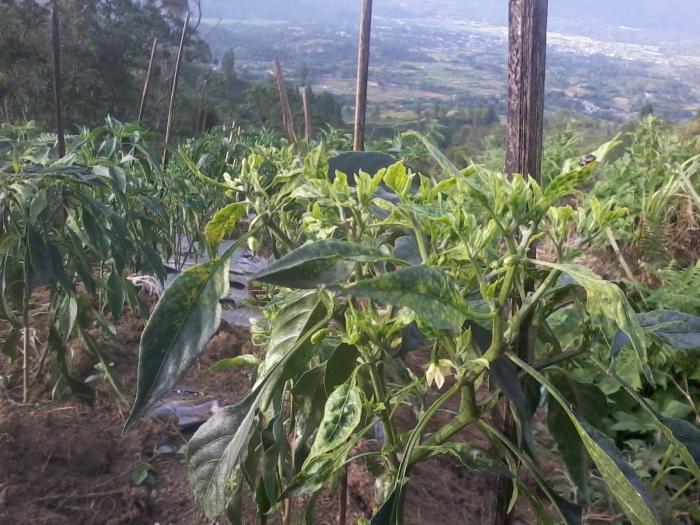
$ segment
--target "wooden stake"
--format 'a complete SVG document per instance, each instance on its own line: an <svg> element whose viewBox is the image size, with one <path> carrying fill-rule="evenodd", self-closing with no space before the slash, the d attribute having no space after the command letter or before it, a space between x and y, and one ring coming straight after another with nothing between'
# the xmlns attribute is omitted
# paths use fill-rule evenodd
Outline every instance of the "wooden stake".
<svg viewBox="0 0 700 525"><path fill-rule="evenodd" d="M510 0L509 32L508 93L508 109L505 170L507 174L519 173L532 176L539 181L541 174L541 166L543 135L544 102L548 0Z"/></svg>
<svg viewBox="0 0 700 525"><path fill-rule="evenodd" d="M297 140L293 125L292 116L282 70L279 62L276 58L273 62L273 73L275 77L280 99L284 131L290 143L296 143Z"/></svg>
<svg viewBox="0 0 700 525"><path fill-rule="evenodd" d="M343 470L339 488L339 503L338 510L337 525L346 525L347 504L348 484L348 467L346 466Z"/></svg>
<svg viewBox="0 0 700 525"><path fill-rule="evenodd" d="M205 111L206 93L208 80L204 79L202 84L200 100L199 101L195 122L194 137L200 137L204 130Z"/></svg>
<svg viewBox="0 0 700 525"><path fill-rule="evenodd" d="M141 123L143 118L145 107L146 102L149 89L150 81L157 48L158 39L154 38L153 40L147 72L142 93L137 120L139 124Z"/></svg>
<svg viewBox="0 0 700 525"><path fill-rule="evenodd" d="M312 136L312 127L310 107L309 96L309 90L308 86L304 86L300 88L300 93L302 100L304 116L304 120L305 140L310 143Z"/></svg>
<svg viewBox="0 0 700 525"><path fill-rule="evenodd" d="M62 90L61 67L60 36L60 30L58 4L58 0L52 0L52 39L53 61L53 75L56 131L57 135L57 145L59 156L64 158L65 154L65 141L62 111Z"/></svg>
<svg viewBox="0 0 700 525"><path fill-rule="evenodd" d="M354 134L354 151L364 151L365 143L365 131L367 104L367 97L370 51L371 24L372 18L372 0L361 0L360 32L359 37L357 78L355 111Z"/></svg>
<svg viewBox="0 0 700 525"><path fill-rule="evenodd" d="M508 176L519 173L540 181L543 137L544 102L548 4L548 0L509 0L508 104L505 170ZM495 482L493 504L491 511L493 525L504 525L512 522L513 514L506 514L512 491L512 480L500 476ZM506 403L502 408L494 410L494 421L512 441L517 439L515 421ZM530 323L526 321L518 337L515 352L523 360L530 361L535 333L529 328ZM536 243L530 247L530 258L537 259ZM526 291L534 290L534 282L525 282ZM514 301L513 309L517 310L521 306Z"/></svg>
<svg viewBox="0 0 700 525"><path fill-rule="evenodd" d="M168 148L171 136L173 123L177 86L179 75L183 49L190 17L190 14L188 10L183 25L182 32L177 54L176 59L172 82L167 120L165 136L165 145L162 162L163 168L166 167L168 159Z"/></svg>

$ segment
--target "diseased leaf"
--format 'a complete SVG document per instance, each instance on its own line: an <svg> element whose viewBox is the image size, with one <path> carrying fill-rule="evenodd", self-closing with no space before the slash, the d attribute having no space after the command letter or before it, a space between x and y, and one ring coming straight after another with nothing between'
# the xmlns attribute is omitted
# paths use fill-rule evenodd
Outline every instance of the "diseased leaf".
<svg viewBox="0 0 700 525"><path fill-rule="evenodd" d="M237 466L241 464L250 438L257 423L256 411L261 399L260 391L255 391L235 405L222 408L198 429L188 444L186 457L189 481L196 499L209 519L214 519L226 509L230 494L227 489L229 480Z"/></svg>
<svg viewBox="0 0 700 525"><path fill-rule="evenodd" d="M208 517L212 519L223 513L229 500L228 483L238 466L244 461L250 440L255 430L258 410L263 409L279 385L286 380L285 369L291 358L307 345L313 333L327 324L331 309L322 294L314 292L296 293L274 319L266 360L259 367L259 375L251 393L242 401L236 405L224 408L198 429L188 446L187 458L190 483L197 499Z"/></svg>
<svg viewBox="0 0 700 525"><path fill-rule="evenodd" d="M213 217L205 227L205 236L207 244L212 252L215 253L224 237L232 232L241 218L246 214L246 203L232 203L216 212Z"/></svg>
<svg viewBox="0 0 700 525"><path fill-rule="evenodd" d="M537 264L558 270L569 275L582 287L586 290L587 298L587 309L593 315L602 315L615 322L619 329L627 334L635 350L639 365L650 383L654 383L652 375L647 364L647 353L645 337L637 318L636 314L621 289L614 284L604 280L586 267L572 264L561 264L542 261L537 261Z"/></svg>
<svg viewBox="0 0 700 525"><path fill-rule="evenodd" d="M193 267L179 275L167 289L157 304L143 332L139 352L137 395L125 426L126 430L178 382L192 365L201 351L220 325L221 315L220 300L228 294L230 257L233 251L246 237L242 237L223 255L204 264Z"/></svg>
<svg viewBox="0 0 700 525"><path fill-rule="evenodd" d="M594 427L571 409L567 401L551 384L545 377L517 357L508 352L507 356L522 369L542 384L567 414L577 431L587 451L606 483L610 491L627 517L633 525L647 525L660 523L660 519L656 512L654 502L647 493L641 481L612 440Z"/></svg>
<svg viewBox="0 0 700 525"><path fill-rule="evenodd" d="M329 452L346 443L360 422L362 413L362 403L359 389L347 382L340 386L329 396L324 409L324 415L320 425L314 442L311 449L310 458Z"/></svg>
<svg viewBox="0 0 700 525"><path fill-rule="evenodd" d="M332 240L323 240L303 245L282 258L272 263L266 268L251 277L254 279L291 288L304 289L335 285L345 280L352 274L356 262L363 262L383 260L387 257L375 248L351 242Z"/></svg>
<svg viewBox="0 0 700 525"><path fill-rule="evenodd" d="M343 293L358 297L367 297L380 303L410 308L429 326L440 329L460 330L466 318L467 306L459 292L456 283L445 273L436 267L422 265L407 268L381 275L371 279L363 280L343 289Z"/></svg>

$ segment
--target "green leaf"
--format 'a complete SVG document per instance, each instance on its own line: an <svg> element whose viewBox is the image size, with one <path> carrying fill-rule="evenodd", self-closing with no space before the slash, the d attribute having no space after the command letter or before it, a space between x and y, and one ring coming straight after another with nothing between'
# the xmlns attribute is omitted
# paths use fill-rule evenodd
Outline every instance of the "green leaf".
<svg viewBox="0 0 700 525"><path fill-rule="evenodd" d="M230 358L225 358L218 361L208 369L211 372L218 372L241 366L257 366L260 362L257 357L251 354L245 354Z"/></svg>
<svg viewBox="0 0 700 525"><path fill-rule="evenodd" d="M650 331L675 348L685 350L691 350L700 348L700 318L692 315L674 311L655 311L644 313L639 315L639 319L640 323L645 329Z"/></svg>
<svg viewBox="0 0 700 525"><path fill-rule="evenodd" d="M164 396L184 375L192 365L206 344L219 327L221 318L221 300L228 293L230 257L234 249L245 240L245 235L230 247L225 254L204 264L193 267L179 275L167 289L157 304L143 332L139 350L137 393L131 412L125 426L125 431L156 402Z"/></svg>
<svg viewBox="0 0 700 525"><path fill-rule="evenodd" d="M188 444L186 456L189 481L196 499L209 519L213 520L225 511L229 498L228 483L235 469L241 464L249 441L257 424L256 410L261 400L260 391L255 391L235 405L222 408L198 429Z"/></svg>
<svg viewBox="0 0 700 525"><path fill-rule="evenodd" d="M428 457L440 454L450 455L456 458L468 469L484 475L500 476L512 478L513 474L502 464L487 452L478 448L465 443L457 443L453 442L435 446L429 447L430 453ZM417 447L417 452L426 447Z"/></svg>
<svg viewBox="0 0 700 525"><path fill-rule="evenodd" d="M287 364L294 355L307 345L311 337L317 330L326 325L333 308L327 303L324 295L314 292L296 293L278 313L273 322L266 360L260 365L258 378L251 393L242 401L236 405L222 409L199 428L188 445L187 458L190 482L196 497L208 517L212 519L225 511L228 498L227 484L244 458L248 444L254 432L257 419L256 414L259 409L265 407L271 394L286 378L285 372Z"/></svg>
<svg viewBox="0 0 700 525"><path fill-rule="evenodd" d="M246 203L232 203L216 212L213 217L205 227L205 236L207 244L212 253L216 253L217 249L224 237L230 233L236 226L241 218L246 214Z"/></svg>
<svg viewBox="0 0 700 525"><path fill-rule="evenodd" d="M603 372L612 376L651 418L652 422L664 437L675 447L686 466L700 483L700 430L694 425L683 420L665 416L660 414L629 385L619 377L607 371L603 365L594 360L595 365Z"/></svg>
<svg viewBox="0 0 700 525"><path fill-rule="evenodd" d="M397 162L386 169L383 175L383 182L398 195L404 196L408 194L410 190L414 176L410 174L403 163L404 162Z"/></svg>
<svg viewBox="0 0 700 525"><path fill-rule="evenodd" d="M265 269L252 276L253 279L291 288L304 289L335 285L347 279L352 273L357 262L368 262L382 260L388 258L381 252L374 248L351 242L332 240L322 240L303 245L280 259L272 263Z"/></svg>
<svg viewBox="0 0 700 525"><path fill-rule="evenodd" d="M343 289L343 293L353 296L366 297L384 304L411 308L428 325L434 328L459 331L466 319L468 307L460 294L456 284L446 273L436 267L422 265L414 266L378 276L372 279L363 280Z"/></svg>
<svg viewBox="0 0 700 525"><path fill-rule="evenodd" d="M508 352L508 357L527 373L542 384L567 414L579 435L587 451L624 513L633 525L648 525L661 522L655 510L655 503L649 496L637 475L611 439L592 426L584 419L570 408L568 401L558 392L544 376L517 357Z"/></svg>
<svg viewBox="0 0 700 525"><path fill-rule="evenodd" d="M548 426L550 433L556 442L560 453L574 482L585 500L588 496L588 484L590 465L590 457L575 427L566 413L559 404L551 404L548 413ZM600 424L601 420L608 414L607 399L603 393L594 385L580 382L565 374L561 374L554 383L554 387L561 392L563 396L573 404L573 408L581 413L594 424Z"/></svg>
<svg viewBox="0 0 700 525"><path fill-rule="evenodd" d="M113 319L118 320L122 313L125 297L125 292L122 280L120 274L114 268L107 278L107 300L108 306L113 317Z"/></svg>
<svg viewBox="0 0 700 525"><path fill-rule="evenodd" d="M320 145L307 154L307 155L304 159L304 164L302 174L304 178L311 179L326 179L328 172L328 159L325 147L322 143Z"/></svg>
<svg viewBox="0 0 700 525"><path fill-rule="evenodd" d="M537 260L537 264L558 270L570 276L582 287L586 290L587 298L587 309L591 315L602 315L615 322L618 328L627 334L635 350L639 365L650 383L654 383L652 375L647 364L647 353L645 337L635 313L621 289L614 284L603 279L586 267L578 265L553 263Z"/></svg>
<svg viewBox="0 0 700 525"><path fill-rule="evenodd" d="M349 381L340 386L329 396L324 409L324 415L311 450L310 458L329 452L346 443L360 422L362 414L362 404L360 390Z"/></svg>

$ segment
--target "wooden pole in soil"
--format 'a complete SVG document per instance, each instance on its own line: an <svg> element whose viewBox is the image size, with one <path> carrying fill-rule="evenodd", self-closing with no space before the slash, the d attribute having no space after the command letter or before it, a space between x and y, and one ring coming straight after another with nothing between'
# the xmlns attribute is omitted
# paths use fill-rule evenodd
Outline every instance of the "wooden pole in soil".
<svg viewBox="0 0 700 525"><path fill-rule="evenodd" d="M146 101L149 89L151 76L157 48L158 39L154 38L153 40L147 72L145 79L138 113L137 122L140 124L142 121L144 113Z"/></svg>
<svg viewBox="0 0 700 525"><path fill-rule="evenodd" d="M58 0L52 0L51 8L52 27L53 74L54 93L55 113L55 119L57 138L57 145L59 156L61 157L65 156L65 141L62 111L62 83L61 72L60 29L58 6Z"/></svg>
<svg viewBox="0 0 700 525"><path fill-rule="evenodd" d="M308 86L304 86L300 88L300 93L302 100L303 109L304 117L304 122L305 140L310 143L312 136L312 127L310 107L309 94L309 90Z"/></svg>
<svg viewBox="0 0 700 525"><path fill-rule="evenodd" d="M165 145L162 162L163 168L166 167L168 159L168 147L171 136L173 123L177 86L185 39L190 18L190 14L188 10L184 21L176 59L172 82L169 105L166 128L165 135Z"/></svg>
<svg viewBox="0 0 700 525"><path fill-rule="evenodd" d="M360 29L359 37L357 79L355 110L354 133L354 151L364 151L365 143L365 129L367 105L367 97L370 51L371 28L372 16L372 0L361 0Z"/></svg>
<svg viewBox="0 0 700 525"><path fill-rule="evenodd" d="M510 177L519 172L540 182L543 141L544 100L548 9L548 0L509 0L509 34L508 93L505 172ZM512 524L513 515L506 514L512 491L511 479L500 477L495 481L492 515L494 525ZM526 361L531 359L534 332L530 328L530 323L526 320L517 340L515 351L520 358ZM511 440L517 439L514 419L506 404L494 411L494 421ZM529 256L532 260L536 258L536 245L532 244ZM525 282L526 292L534 289L534 282ZM520 305L514 303L513 308L517 309Z"/></svg>
<svg viewBox="0 0 700 525"><path fill-rule="evenodd" d="M291 110L282 70L278 59L273 59L273 71L280 99L283 124L284 130L288 140L291 143L297 143L297 138L294 129Z"/></svg>

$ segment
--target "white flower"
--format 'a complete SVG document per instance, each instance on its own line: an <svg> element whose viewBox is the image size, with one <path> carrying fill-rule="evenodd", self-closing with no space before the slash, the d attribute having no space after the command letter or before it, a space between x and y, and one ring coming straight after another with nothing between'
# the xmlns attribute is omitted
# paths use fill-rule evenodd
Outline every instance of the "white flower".
<svg viewBox="0 0 700 525"><path fill-rule="evenodd" d="M425 374L427 385L429 388L434 382L439 390L443 387L445 381L445 377L452 374L451 370L453 365L451 361L446 359L441 359L436 362L431 362Z"/></svg>

